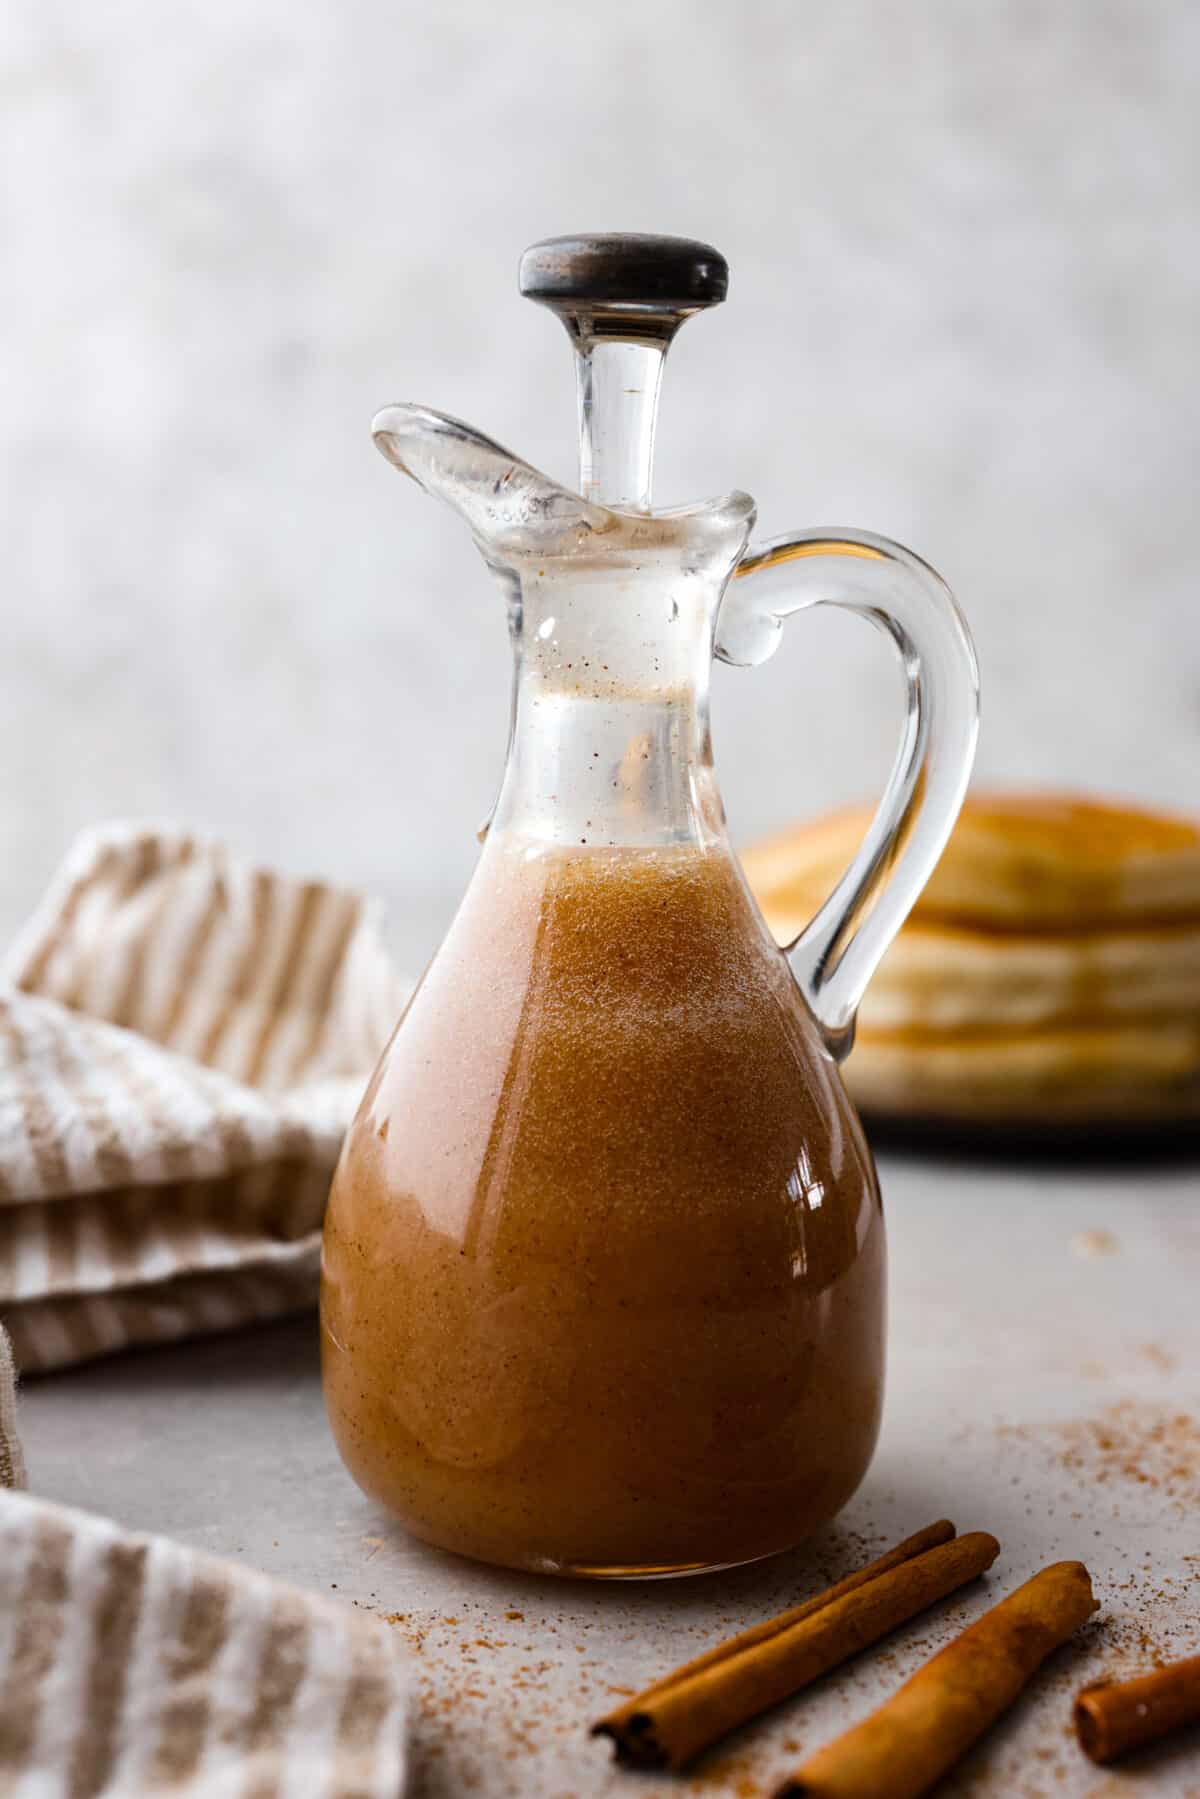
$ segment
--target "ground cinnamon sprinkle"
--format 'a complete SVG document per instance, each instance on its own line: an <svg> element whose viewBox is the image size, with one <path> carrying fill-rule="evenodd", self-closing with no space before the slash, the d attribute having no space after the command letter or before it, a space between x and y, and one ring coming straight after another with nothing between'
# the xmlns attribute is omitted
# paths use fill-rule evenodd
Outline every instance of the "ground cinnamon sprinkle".
<svg viewBox="0 0 1200 1799"><path fill-rule="evenodd" d="M1200 1425L1189 1413L1127 1398L1113 1403L1094 1416L1043 1425L1036 1428L1001 1426L999 1435L1047 1445L1059 1467L1095 1487L1145 1487L1183 1513L1200 1506Z"/></svg>
<svg viewBox="0 0 1200 1799"><path fill-rule="evenodd" d="M487 1607L468 1605L458 1615L389 1613L384 1618L398 1630L413 1654L417 1691L414 1755L418 1789L421 1769L447 1756L453 1765L454 1787L491 1793L522 1793L522 1769L559 1739L579 1733L579 1706L586 1707L600 1680L600 1668L577 1638L588 1626L572 1619L569 1648L557 1623L543 1622L521 1631L525 1615L513 1607L501 1614L506 1625ZM511 1702L514 1690L522 1694L519 1707Z"/></svg>

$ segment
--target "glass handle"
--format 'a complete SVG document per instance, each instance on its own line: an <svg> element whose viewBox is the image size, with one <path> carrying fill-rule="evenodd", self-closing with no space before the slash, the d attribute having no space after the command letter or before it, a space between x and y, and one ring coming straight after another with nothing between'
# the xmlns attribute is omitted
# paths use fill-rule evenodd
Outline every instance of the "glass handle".
<svg viewBox="0 0 1200 1799"><path fill-rule="evenodd" d="M863 532L815 530L777 539L745 553L728 588L718 620L715 653L724 661L745 667L765 661L777 645L786 617L816 604L831 604L864 616L890 636L899 651L907 688L907 710L901 742L882 800L856 856L819 912L787 949L798 982L833 1054L841 1060L852 1047L855 1015L870 978L935 867L957 818L973 763L978 724L978 668L968 627L948 587L930 566L895 542Z"/></svg>

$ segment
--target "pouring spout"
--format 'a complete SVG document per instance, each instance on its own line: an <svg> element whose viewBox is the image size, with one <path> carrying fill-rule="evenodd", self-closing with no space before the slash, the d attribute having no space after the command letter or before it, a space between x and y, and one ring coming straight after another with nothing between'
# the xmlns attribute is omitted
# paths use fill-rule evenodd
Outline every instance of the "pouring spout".
<svg viewBox="0 0 1200 1799"><path fill-rule="evenodd" d="M488 559L507 553L534 552L573 537L575 542L614 530L620 521L610 512L558 483L462 421L419 405L399 404L383 408L372 421L372 435L383 456L428 493L452 506L462 516Z"/></svg>
<svg viewBox="0 0 1200 1799"><path fill-rule="evenodd" d="M372 421L372 434L382 454L426 492L446 502L464 519L486 561L496 573L516 573L521 584L563 579L622 583L629 593L659 580L663 605L669 603L672 572L724 584L743 549L755 516L753 500L738 492L686 506L645 513L615 511L579 495L456 418L417 405L403 404L384 408Z"/></svg>

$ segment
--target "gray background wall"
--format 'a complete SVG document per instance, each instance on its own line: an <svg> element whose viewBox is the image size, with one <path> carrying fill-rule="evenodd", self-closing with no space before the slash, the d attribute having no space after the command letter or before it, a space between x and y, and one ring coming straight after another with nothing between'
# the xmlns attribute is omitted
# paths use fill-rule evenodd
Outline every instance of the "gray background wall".
<svg viewBox="0 0 1200 1799"><path fill-rule="evenodd" d="M696 3L410 5L380 0L107 0L102 6L14 0L3 39L0 494L4 633L0 669L0 930L16 925L78 827L105 814L172 814L224 835L255 857L370 885L390 897L405 958L422 955L462 889L500 768L509 675L500 606L460 526L391 472L370 447L366 422L383 401L413 397L462 415L552 471L572 474L573 402L566 340L514 290L517 253L536 236L575 229L660 229L712 238L732 262L731 303L687 328L671 358L662 417L657 498L665 504L740 485L758 496L762 530L838 522L881 529L924 551L956 587L975 625L986 686L982 778L1069 783L1195 805L1200 767L1200 657L1195 548L1200 163L1194 122L1200 11L1185 0L958 0ZM730 811L740 836L877 787L898 725L899 687L884 644L852 620L795 621L787 647L766 671L718 674L715 741Z"/></svg>

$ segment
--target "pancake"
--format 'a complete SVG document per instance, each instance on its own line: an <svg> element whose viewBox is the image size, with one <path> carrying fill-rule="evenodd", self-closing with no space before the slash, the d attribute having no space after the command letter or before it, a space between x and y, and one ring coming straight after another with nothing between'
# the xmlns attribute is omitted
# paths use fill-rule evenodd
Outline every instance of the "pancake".
<svg viewBox="0 0 1200 1799"><path fill-rule="evenodd" d="M1200 823L1064 793L983 793L969 798L938 868L874 977L860 1011L857 1042L844 1070L848 1089L865 1113L878 1119L987 1124L1152 1123L1200 1119ZM804 928L847 866L870 821L865 807L831 814L751 847L742 861L765 918L780 942L791 942Z"/></svg>
<svg viewBox="0 0 1200 1799"><path fill-rule="evenodd" d="M971 1121L1086 1122L1116 1123L1200 1119L1200 1025L1200 1021L1108 1028L1075 1028L999 1036L860 1036L844 1070L847 1087L864 1113L874 1118Z"/></svg>
<svg viewBox="0 0 1200 1799"><path fill-rule="evenodd" d="M919 921L937 920L988 929L1033 933L1064 930L1090 930L1192 919L1200 924L1200 822L1120 803L1049 792L982 792L968 797L951 839L912 916ZM872 817L869 808L850 808L789 829L751 847L741 856L750 884L781 942L794 938L825 899L851 859Z"/></svg>
<svg viewBox="0 0 1200 1799"><path fill-rule="evenodd" d="M860 1033L1000 1031L1166 1019L1200 1020L1200 922L1133 929L1021 936L918 921L905 927L889 949L871 983L860 1011Z"/></svg>

